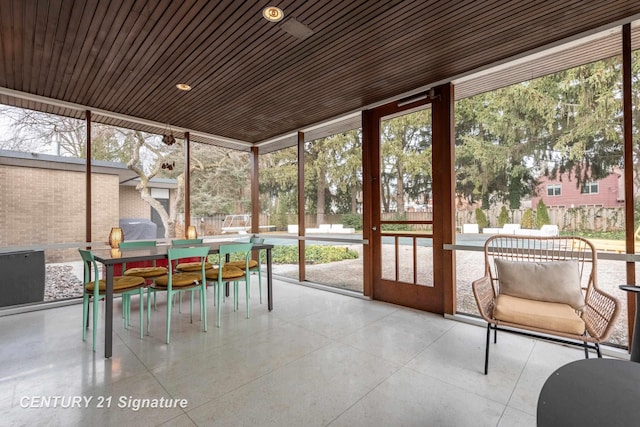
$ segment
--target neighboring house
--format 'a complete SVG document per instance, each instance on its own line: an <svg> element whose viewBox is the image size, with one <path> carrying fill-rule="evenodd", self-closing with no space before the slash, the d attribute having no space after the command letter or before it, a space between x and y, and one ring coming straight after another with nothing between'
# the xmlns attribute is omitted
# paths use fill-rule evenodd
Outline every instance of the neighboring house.
<svg viewBox="0 0 640 427"><path fill-rule="evenodd" d="M0 194L0 246L23 246L45 244L80 242L85 241L85 196L86 167L84 159L42 154L0 150L0 178L3 182ZM153 220L164 233L161 221L148 204L142 200L136 186L139 181L136 174L121 163L101 161L92 161L92 241L106 241L110 228L119 225L119 219L130 218L141 218ZM151 195L162 203L167 209L177 187L176 181L172 179L153 179L150 183Z"/></svg>
<svg viewBox="0 0 640 427"><path fill-rule="evenodd" d="M624 184L623 171L618 169L613 172L606 177L599 180L588 181L577 187L575 178L572 173L565 173L555 179L550 179L543 176L537 189L537 196L532 197L532 208L535 209L541 198L548 207L566 208L590 206L598 207L611 208L624 206Z"/></svg>

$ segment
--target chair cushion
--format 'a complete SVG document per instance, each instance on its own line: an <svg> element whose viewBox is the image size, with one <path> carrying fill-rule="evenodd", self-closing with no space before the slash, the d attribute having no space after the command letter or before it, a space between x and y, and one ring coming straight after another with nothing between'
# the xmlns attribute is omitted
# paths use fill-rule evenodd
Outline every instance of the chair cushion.
<svg viewBox="0 0 640 427"><path fill-rule="evenodd" d="M495 319L520 325L553 331L564 332L570 334L582 335L585 331L585 324L572 307L566 304L537 301L515 297L507 295L499 295L496 300L493 314Z"/></svg>
<svg viewBox="0 0 640 427"><path fill-rule="evenodd" d="M245 275L245 272L241 269L237 267L225 265L222 270L222 279L232 279L246 276ZM214 281L218 279L219 272L219 268L213 268L205 271L206 277L209 280L214 280Z"/></svg>
<svg viewBox="0 0 640 427"><path fill-rule="evenodd" d="M134 276L146 278L151 278L160 276L168 274L167 268L163 267L138 267L136 268L127 269L124 274L126 276Z"/></svg>
<svg viewBox="0 0 640 427"><path fill-rule="evenodd" d="M236 267L242 269L244 269L246 265L245 261L230 261L232 262L225 263L225 267L230 266ZM252 269L257 267L259 263L255 260L251 259L249 261L249 268Z"/></svg>
<svg viewBox="0 0 640 427"><path fill-rule="evenodd" d="M113 278L113 291L116 293L120 293L126 291L135 289L145 285L145 281L143 277L127 276L117 276ZM106 292L106 279L101 279L103 280L99 280L99 292L102 293ZM86 282L85 287L87 291L93 292L95 283L94 281L87 283Z"/></svg>
<svg viewBox="0 0 640 427"><path fill-rule="evenodd" d="M200 284L201 278L201 274L195 273L178 273L172 275L172 288L191 286L195 286ZM155 283L154 287L159 288L167 288L169 276L167 275L155 279Z"/></svg>
<svg viewBox="0 0 640 427"><path fill-rule="evenodd" d="M526 299L566 304L578 310L586 306L580 283L580 275L577 261L524 262L510 261L495 259L496 269L500 288L498 293Z"/></svg>
<svg viewBox="0 0 640 427"><path fill-rule="evenodd" d="M184 263L180 263L176 266L176 270L179 270L185 272L196 272L201 271L202 266L200 262L188 262ZM205 269L209 269L213 267L212 263L206 262L205 265Z"/></svg>

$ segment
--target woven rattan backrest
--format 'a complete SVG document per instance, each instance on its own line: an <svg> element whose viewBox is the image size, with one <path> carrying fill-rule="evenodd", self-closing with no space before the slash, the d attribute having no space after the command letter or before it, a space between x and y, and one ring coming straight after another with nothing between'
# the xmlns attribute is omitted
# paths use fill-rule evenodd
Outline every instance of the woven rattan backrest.
<svg viewBox="0 0 640 427"><path fill-rule="evenodd" d="M578 237L544 237L526 236L496 235L489 238L485 243L485 267L489 272L496 294L498 290L498 279L495 264L495 259L524 262L545 262L575 260L578 264L582 288L586 290L591 286L596 286L596 273L597 255L594 247L588 240Z"/></svg>

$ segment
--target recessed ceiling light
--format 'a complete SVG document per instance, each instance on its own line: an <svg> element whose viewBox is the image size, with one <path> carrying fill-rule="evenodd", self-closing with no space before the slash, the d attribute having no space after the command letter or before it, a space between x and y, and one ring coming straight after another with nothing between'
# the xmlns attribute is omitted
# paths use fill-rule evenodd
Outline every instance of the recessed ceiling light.
<svg viewBox="0 0 640 427"><path fill-rule="evenodd" d="M189 91L191 90L191 86L187 85L189 84L180 83L175 86L180 90L185 91Z"/></svg>
<svg viewBox="0 0 640 427"><path fill-rule="evenodd" d="M283 19L284 15L284 13L280 8L273 6L269 6L265 8L264 8L262 13L264 18L271 22L277 22Z"/></svg>

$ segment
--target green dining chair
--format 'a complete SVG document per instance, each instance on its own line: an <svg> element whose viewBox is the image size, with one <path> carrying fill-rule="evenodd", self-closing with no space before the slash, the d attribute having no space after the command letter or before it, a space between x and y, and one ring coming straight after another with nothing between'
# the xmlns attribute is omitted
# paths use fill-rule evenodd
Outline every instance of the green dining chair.
<svg viewBox="0 0 640 427"><path fill-rule="evenodd" d="M149 284L156 278L167 274L168 272L167 267L157 266L156 264L156 260L153 261L153 266L149 267L136 267L127 269L126 262L122 264L123 275L141 277ZM157 241L130 241L128 242L121 242L118 247L122 250L153 247L157 246ZM154 291L154 309L156 306L156 294Z"/></svg>
<svg viewBox="0 0 640 427"><path fill-rule="evenodd" d="M182 262L176 265L176 269L182 272L198 272L201 268L200 262ZM172 245L176 246L193 245L202 244L204 239L198 238L196 239L176 239L172 240ZM205 261L205 269L209 269L214 266L210 263Z"/></svg>
<svg viewBox="0 0 640 427"><path fill-rule="evenodd" d="M248 266L250 272L258 274L259 290L260 300L260 304L262 304L262 288L261 269L263 250L258 250L258 260L250 259ZM232 261L226 264L228 266L234 266L244 270L246 267L244 260L239 260L235 261ZM260 244L264 243L264 238L255 237L251 237L250 242L256 244Z"/></svg>
<svg viewBox="0 0 640 427"><path fill-rule="evenodd" d="M126 263L122 264L123 275L128 276L133 276L142 277L146 279L152 279L161 276L166 275L168 271L166 267L160 267L156 266L156 262L154 259L152 267L137 267L126 269ZM141 248L155 247L158 243L155 241L132 241L128 242L121 242L118 247L122 250Z"/></svg>
<svg viewBox="0 0 640 427"><path fill-rule="evenodd" d="M106 293L106 279L99 279L99 270L93 254L90 250L86 250L78 249L83 261L84 267L83 304L83 341L86 341L86 330L88 326L90 302L93 301L93 323L92 327L93 341L93 351L96 352L96 343L99 300L104 298ZM143 296L145 285L145 279L133 276L117 276L113 278L113 293L122 295L122 307L124 315L125 328L129 326L130 308L130 294L138 294L140 297L140 337L143 338L144 324L144 313Z"/></svg>
<svg viewBox="0 0 640 427"><path fill-rule="evenodd" d="M170 344L171 311L172 309L172 296L175 294L180 294L185 291L191 291L190 306L191 324L193 321L194 291L199 292L200 310L200 319L203 320L205 333L207 329L206 289L205 268L205 261L210 250L210 246L168 248L168 275L157 278L149 288L157 292L163 291L167 292L166 342ZM174 264L185 258L200 258L200 272L178 272L174 266ZM148 310L148 318L147 327L149 333L150 307L150 298L147 298Z"/></svg>
<svg viewBox="0 0 640 427"><path fill-rule="evenodd" d="M220 327L221 321L221 307L223 290L222 287L225 282L234 282L234 311L238 309L238 286L239 282L244 281L246 290L246 309L247 319L250 315L249 301L250 289L250 274L248 266L251 254L253 243L233 243L220 245L218 257L219 257L218 268L213 268L206 271L206 278L209 283L213 283L214 287L214 299L217 300L217 326ZM231 258L232 254L237 254L244 259L245 265L245 270L241 269L235 266L228 266L227 257Z"/></svg>

